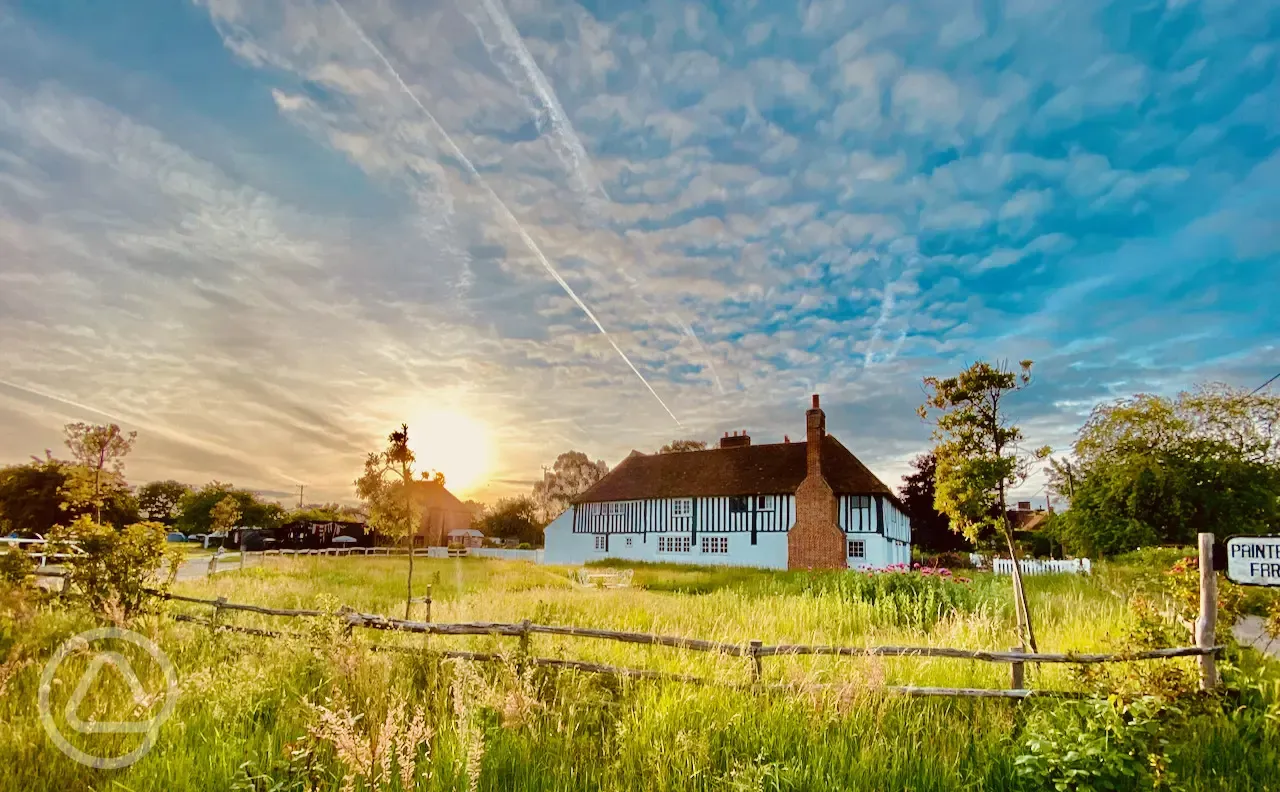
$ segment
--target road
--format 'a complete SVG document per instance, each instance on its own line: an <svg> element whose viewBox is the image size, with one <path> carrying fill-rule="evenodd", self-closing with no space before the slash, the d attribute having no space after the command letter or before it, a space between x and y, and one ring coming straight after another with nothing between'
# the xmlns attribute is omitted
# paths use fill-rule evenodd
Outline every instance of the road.
<svg viewBox="0 0 1280 792"><path fill-rule="evenodd" d="M179 566L176 578L178 580L192 580L207 577L213 555L202 555L184 560ZM218 561L218 569L224 571L240 568L240 553L236 552L222 554ZM246 560L246 565L250 567L263 565L263 555L251 552Z"/></svg>

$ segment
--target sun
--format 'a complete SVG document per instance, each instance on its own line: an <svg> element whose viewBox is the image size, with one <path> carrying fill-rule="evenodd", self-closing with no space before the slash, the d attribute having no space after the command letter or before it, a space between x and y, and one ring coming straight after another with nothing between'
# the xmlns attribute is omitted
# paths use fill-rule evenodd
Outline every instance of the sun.
<svg viewBox="0 0 1280 792"><path fill-rule="evenodd" d="M409 445L415 456L417 470L424 472L434 470L444 473L447 487L456 494L475 488L483 482L490 472L492 463L492 443L490 431L484 423L462 412L445 409L426 411L409 423Z"/></svg>

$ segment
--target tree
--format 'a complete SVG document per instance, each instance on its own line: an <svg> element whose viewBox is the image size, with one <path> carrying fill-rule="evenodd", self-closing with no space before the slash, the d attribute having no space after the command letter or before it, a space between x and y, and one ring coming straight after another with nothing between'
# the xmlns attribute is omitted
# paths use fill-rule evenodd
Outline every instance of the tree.
<svg viewBox="0 0 1280 792"><path fill-rule="evenodd" d="M369 524L377 530L391 537L405 537L409 550L405 619L409 618L412 599L412 585L414 565L414 530L419 521L413 501L413 487L415 480L413 469L415 457L408 444L408 424L402 424L401 429L389 433L387 446L383 451L370 453L365 460L364 474L354 482L357 495L367 506ZM386 481L387 474L393 475L393 482Z"/></svg>
<svg viewBox="0 0 1280 792"><path fill-rule="evenodd" d="M584 492L607 474L609 469L603 459L592 462L586 454L578 451L569 451L558 455L551 471L545 471L542 481L536 482L533 488L533 499L542 517L548 521L565 510L573 498Z"/></svg>
<svg viewBox="0 0 1280 792"><path fill-rule="evenodd" d="M528 496L520 496L499 500L488 514L476 521L477 527L486 535L504 539L513 537L523 543L538 545L542 543L543 524L539 521L535 502Z"/></svg>
<svg viewBox="0 0 1280 792"><path fill-rule="evenodd" d="M904 477L899 493L911 522L912 545L933 552L952 552L972 549L973 544L961 534L952 530L948 517L935 508L935 481L937 462L933 452L917 455L912 461L913 472Z"/></svg>
<svg viewBox="0 0 1280 792"><path fill-rule="evenodd" d="M228 532L235 528L240 519L241 513L236 498L232 495L227 495L220 499L210 511L210 521L213 532Z"/></svg>
<svg viewBox="0 0 1280 792"><path fill-rule="evenodd" d="M1280 396L1210 384L1172 398L1142 394L1096 406L1077 435L1073 450L1077 462L1072 474L1074 498L1058 529L1065 548L1076 554L1102 555L1118 553L1153 544L1189 544L1198 532L1269 532L1280 514Z"/></svg>
<svg viewBox="0 0 1280 792"><path fill-rule="evenodd" d="M93 510L92 496L86 483L90 480L82 469L46 454L44 459L35 458L29 463L0 468L0 532L48 535L54 526L68 524L77 517ZM136 503L126 488L113 477L109 477L101 493L103 522L113 526L125 526L138 520Z"/></svg>
<svg viewBox="0 0 1280 792"><path fill-rule="evenodd" d="M150 482L138 488L136 495L139 512L149 520L162 523L166 525L172 525L177 516L179 505L183 497L193 490L187 485L174 480Z"/></svg>
<svg viewBox="0 0 1280 792"><path fill-rule="evenodd" d="M123 458L131 451L137 436L136 432L123 433L119 426L113 423L105 426L82 423L69 423L64 426L65 442L76 462L91 472L93 500L96 522L101 522L102 499L101 495L103 474L123 475Z"/></svg>
<svg viewBox="0 0 1280 792"><path fill-rule="evenodd" d="M1014 592L1019 636L1024 648L1037 649L1021 574L1021 566L1006 506L1006 492L1027 478L1032 460L1047 457L1049 448L1041 448L1029 457L1020 453L1019 444L1023 438L1021 430L1010 422L1002 401L1010 394L1024 389L1031 382L1031 360L1022 361L1017 372L979 360L953 378L925 377L926 402L918 409L922 420L936 412L933 452L937 458L935 508L949 518L953 529L961 531L971 541L976 541L984 527L994 527L1004 535L1012 560Z"/></svg>
<svg viewBox="0 0 1280 792"><path fill-rule="evenodd" d="M675 453L706 450L708 444L704 441L689 439L677 439L661 447L657 453L662 454Z"/></svg>
<svg viewBox="0 0 1280 792"><path fill-rule="evenodd" d="M96 523L87 515L83 515L67 526L58 526L50 536L50 544L61 549L73 543L80 549L67 563L69 577L74 589L96 611L119 609L121 615L128 616L140 611L151 598L148 588L159 583L163 590L172 581L181 560L181 550L166 550L166 531L162 524L151 522L136 523L117 529ZM169 568L168 579L157 580L156 574L167 560Z"/></svg>
<svg viewBox="0 0 1280 792"><path fill-rule="evenodd" d="M227 497L233 498L239 513L239 525L263 529L274 529L282 523L285 511L280 505L262 500L249 490L235 488L231 484L214 481L188 493L180 499L173 527L185 534L210 533L219 530L214 526L213 509Z"/></svg>

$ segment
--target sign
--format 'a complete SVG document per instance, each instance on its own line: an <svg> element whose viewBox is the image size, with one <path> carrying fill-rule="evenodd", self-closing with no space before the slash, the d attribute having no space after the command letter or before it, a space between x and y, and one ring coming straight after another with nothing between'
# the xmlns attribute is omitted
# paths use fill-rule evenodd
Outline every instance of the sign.
<svg viewBox="0 0 1280 792"><path fill-rule="evenodd" d="M1227 564L1226 575L1228 579L1239 584L1265 586L1280 586L1280 535L1275 536L1240 536L1228 538L1226 545Z"/></svg>

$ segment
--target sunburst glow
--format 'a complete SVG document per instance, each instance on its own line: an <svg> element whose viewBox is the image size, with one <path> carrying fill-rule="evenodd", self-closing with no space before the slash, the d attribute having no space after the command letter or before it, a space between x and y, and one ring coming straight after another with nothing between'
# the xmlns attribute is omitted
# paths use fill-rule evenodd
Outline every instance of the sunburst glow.
<svg viewBox="0 0 1280 792"><path fill-rule="evenodd" d="M410 448L414 452L417 469L421 471L439 470L445 474L447 487L458 496L481 485L489 474L492 463L492 439L490 430L484 423L469 415L453 410L442 409L424 412L409 423Z"/></svg>

